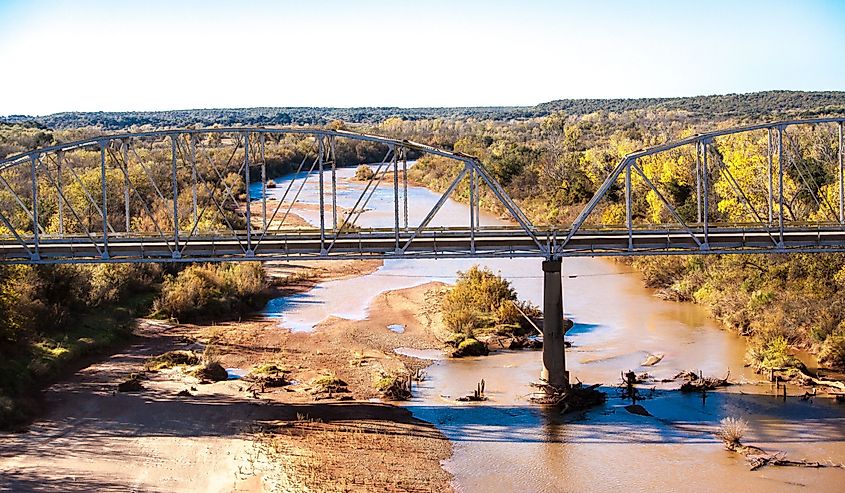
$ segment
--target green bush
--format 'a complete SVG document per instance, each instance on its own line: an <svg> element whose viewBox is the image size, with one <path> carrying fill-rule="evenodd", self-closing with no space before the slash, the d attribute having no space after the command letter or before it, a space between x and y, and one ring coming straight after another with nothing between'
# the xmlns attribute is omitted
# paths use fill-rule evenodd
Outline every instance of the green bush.
<svg viewBox="0 0 845 493"><path fill-rule="evenodd" d="M837 368L845 368L845 330L840 329L827 337L823 343L819 355L819 361L826 365Z"/></svg>
<svg viewBox="0 0 845 493"><path fill-rule="evenodd" d="M799 360L789 353L789 344L787 338L770 330L769 332L760 334L752 340L748 350L752 366L759 369L798 367L802 366Z"/></svg>
<svg viewBox="0 0 845 493"><path fill-rule="evenodd" d="M467 338L458 345L457 349L453 354L454 357L471 356L484 356L489 354L489 350L485 344L473 338Z"/></svg>
<svg viewBox="0 0 845 493"><path fill-rule="evenodd" d="M234 264L204 264L190 265L175 276L168 276L163 283L160 296L155 300L154 309L157 314L183 321L189 321L219 317L231 318L259 308L265 300L263 294L267 284L265 273L260 263L249 262Z"/></svg>
<svg viewBox="0 0 845 493"><path fill-rule="evenodd" d="M533 330L530 324L520 313L520 309L530 316L540 316L539 309L527 303L519 302L515 291L511 286L510 282L486 268L481 269L476 265L465 272L459 272L456 284L444 297L441 306L444 322L451 331L471 337L479 330L494 330L507 333L525 333Z"/></svg>

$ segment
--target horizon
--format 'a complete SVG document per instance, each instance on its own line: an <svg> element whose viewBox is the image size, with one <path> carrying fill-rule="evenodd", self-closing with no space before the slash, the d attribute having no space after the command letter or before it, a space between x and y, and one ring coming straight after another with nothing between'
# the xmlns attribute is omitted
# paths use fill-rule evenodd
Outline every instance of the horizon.
<svg viewBox="0 0 845 493"><path fill-rule="evenodd" d="M534 108L544 104L560 101L603 101L666 100L704 98L731 96L746 96L764 93L840 93L845 94L845 90L819 90L809 91L785 89L772 89L742 93L702 94L689 96L653 96L613 98L560 98L529 105L494 105L472 106L336 106L264 106L238 107L208 107L186 108L170 108L143 110L130 109L106 110L68 110L51 113L37 114L14 113L10 114L0 114L0 118L27 117L37 118L55 115L80 113L84 114L97 113L155 113L227 110L235 111L240 110L273 109L393 109L407 110L446 109L461 109Z"/></svg>
<svg viewBox="0 0 845 493"><path fill-rule="evenodd" d="M705 10L664 0L642 4L613 0L599 4L500 1L492 7L474 0L456 6L440 0L424 5L395 5L379 0L350 5L334 0L306 6L293 2L253 1L245 4L192 0L173 5L163 0L113 5L105 0L85 0L73 3L0 0L0 65L9 68L0 100L0 114L41 116L67 112L114 112L181 111L176 109L289 108L433 108L527 107L562 99L630 99L691 97L773 91L842 91L845 65L835 62L845 50L845 4L831 0L817 0L800 3L756 1L735 5L726 0L716 0Z"/></svg>

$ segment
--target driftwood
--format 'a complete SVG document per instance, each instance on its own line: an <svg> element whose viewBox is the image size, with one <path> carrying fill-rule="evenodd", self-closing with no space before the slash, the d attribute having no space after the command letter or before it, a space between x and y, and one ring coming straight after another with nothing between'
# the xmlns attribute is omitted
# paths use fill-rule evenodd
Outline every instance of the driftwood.
<svg viewBox="0 0 845 493"><path fill-rule="evenodd" d="M834 391L828 391L828 393L835 396L841 393L845 393L845 382L836 380L832 380L816 377L809 374L802 368L788 367L769 368L769 374L770 380L774 382L787 381L791 381L806 386L813 386L824 387L830 389L834 389Z"/></svg>
<svg viewBox="0 0 845 493"><path fill-rule="evenodd" d="M558 407L561 414L575 411L584 410L604 403L606 398L606 394L596 389L602 384L595 384L585 387L580 382L565 389L556 388L556 387L541 383L532 383L531 385L543 390L543 395L532 397L531 401L536 403Z"/></svg>
<svg viewBox="0 0 845 493"><path fill-rule="evenodd" d="M747 460L752 471L754 471L768 465L779 466L805 467L814 468L824 468L828 467L841 468L845 469L845 464L825 463L815 461L799 460L790 460L785 458L786 452L778 452L770 455L753 455L747 456Z"/></svg>
<svg viewBox="0 0 845 493"><path fill-rule="evenodd" d="M403 376L397 376L383 392L384 397L391 400L401 401L410 399L412 396L412 387L414 376L409 374L407 377Z"/></svg>
<svg viewBox="0 0 845 493"><path fill-rule="evenodd" d="M845 464L829 462L809 461L805 459L797 460L786 459L786 452L781 451L769 453L758 447L754 446L746 446L737 441L732 443L726 443L726 448L739 453L745 456L751 471L755 471L766 466L802 467L817 468L827 468L829 467L845 469Z"/></svg>
<svg viewBox="0 0 845 493"><path fill-rule="evenodd" d="M747 428L747 422L740 418L726 417L721 422L721 427L717 434L722 440L727 450L733 451L744 455L752 472L768 465L819 468L826 467L845 468L845 464L840 464L829 462L808 461L804 459L798 460L786 459L786 453L782 451L769 453L758 447L741 444L741 439Z"/></svg>
<svg viewBox="0 0 845 493"><path fill-rule="evenodd" d="M467 402L475 402L486 401L487 399L484 393L485 391L485 381L483 378L477 385L476 391L474 390L473 394L457 398L456 401Z"/></svg>
<svg viewBox="0 0 845 493"><path fill-rule="evenodd" d="M685 382L681 385L680 390L682 392L691 392L712 390L719 387L728 386L732 384L728 381L730 374L729 369L726 375L723 379L712 377L704 377L700 374L697 375L693 372L683 372L675 376L675 378L684 378Z"/></svg>

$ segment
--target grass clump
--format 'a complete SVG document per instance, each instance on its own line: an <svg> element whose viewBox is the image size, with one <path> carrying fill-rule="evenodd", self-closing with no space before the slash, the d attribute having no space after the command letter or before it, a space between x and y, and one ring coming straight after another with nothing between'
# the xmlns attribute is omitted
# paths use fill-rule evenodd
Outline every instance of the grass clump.
<svg viewBox="0 0 845 493"><path fill-rule="evenodd" d="M202 381L212 381L210 382L224 381L228 379L228 373L219 361L214 360L212 361L206 361L192 372L193 375Z"/></svg>
<svg viewBox="0 0 845 493"><path fill-rule="evenodd" d="M346 382L339 378L335 374L328 372L312 380L311 385L319 392L334 392L345 391L347 386Z"/></svg>
<svg viewBox="0 0 845 493"><path fill-rule="evenodd" d="M221 363L213 347L209 345L206 347L200 360L200 366L191 373L202 381L209 381L214 382L228 380L228 373Z"/></svg>
<svg viewBox="0 0 845 493"><path fill-rule="evenodd" d="M144 366L147 371L159 371L165 369L173 368L179 366L194 366L200 364L200 357L192 351L180 350L170 351L148 359Z"/></svg>
<svg viewBox="0 0 845 493"><path fill-rule="evenodd" d="M381 373L374 381L374 387L381 392L384 397L390 400L409 400L412 396L412 380L409 375Z"/></svg>
<svg viewBox="0 0 845 493"><path fill-rule="evenodd" d="M354 179L358 181L368 181L374 177L375 173L369 165L362 164L357 167L355 172Z"/></svg>
<svg viewBox="0 0 845 493"><path fill-rule="evenodd" d="M741 445L741 440L748 429L748 425L746 421L740 418L726 417L720 421L720 427L716 435L725 443L725 445L728 449L732 450Z"/></svg>
<svg viewBox="0 0 845 493"><path fill-rule="evenodd" d="M246 381L258 383L265 387L278 387L287 385L290 383L287 377L287 371L282 367L274 363L263 363L253 367L251 371L241 379Z"/></svg>

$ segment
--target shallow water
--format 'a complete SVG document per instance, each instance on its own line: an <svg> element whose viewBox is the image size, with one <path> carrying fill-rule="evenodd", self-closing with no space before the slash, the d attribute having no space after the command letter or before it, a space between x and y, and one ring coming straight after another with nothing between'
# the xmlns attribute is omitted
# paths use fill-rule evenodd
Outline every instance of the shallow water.
<svg viewBox="0 0 845 493"><path fill-rule="evenodd" d="M620 263L580 257L563 261L564 311L576 323L566 336L574 345L567 352L567 364L574 380L601 384L610 397L604 407L565 418L531 404L527 401L541 368L540 351L501 351L487 357L445 360L440 352L401 348L396 352L434 361L413 400L406 404L415 416L435 424L454 444L454 455L444 466L455 475L454 487L467 492L510 491L785 491L811 488L815 491L842 491L845 471L830 469L767 468L750 473L742 458L725 451L713 434L723 416L744 417L751 425L746 441L770 450L785 450L791 458L845 462L845 408L822 398L808 403L791 396L785 403L768 386L744 386L708 393L706 398L667 390L677 384L660 384L651 398L641 402L655 417L635 416L624 410L614 388L623 370L647 371L658 379L672 377L681 370L698 369L706 375L723 376L730 370L732 379L757 380L743 365L744 340L719 328L699 306L661 301L642 286L641 278ZM434 280L453 283L456 272L480 263L510 279L521 298L542 305L542 273L539 259L442 260L389 260L376 272L362 277L320 284L313 291L270 303L265 314L280 318L280 326L307 331L330 316L363 319L372 300L382 292L414 286ZM386 187L376 194L388 208L388 214L372 214L362 225L392 225L392 188ZM489 400L483 403L457 403L453 399L470 393L483 378ZM439 196L423 188L410 187L415 201L433 204ZM457 219L469 210L462 204L449 202L449 216ZM655 367L639 366L651 352L666 355ZM346 192L361 184L345 182L339 189ZM496 218L486 217L490 224L498 224ZM314 220L304 208L302 216Z"/></svg>

